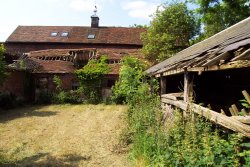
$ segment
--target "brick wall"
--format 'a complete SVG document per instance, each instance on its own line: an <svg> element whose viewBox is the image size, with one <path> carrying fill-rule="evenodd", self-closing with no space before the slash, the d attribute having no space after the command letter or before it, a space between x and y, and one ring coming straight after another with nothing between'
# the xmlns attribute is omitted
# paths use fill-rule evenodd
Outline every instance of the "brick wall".
<svg viewBox="0 0 250 167"><path fill-rule="evenodd" d="M135 45L123 45L101 44L81 44L63 43L5 43L5 46L7 53L14 55L16 54L21 55L24 53L26 53L32 51L44 50L49 49L72 49L89 48L111 48L109 49L116 48L123 48L132 49L141 48L141 46Z"/></svg>
<svg viewBox="0 0 250 167"><path fill-rule="evenodd" d="M25 73L23 72L17 71L13 71L8 73L8 76L2 86L0 86L0 92L2 92L6 91L10 92L14 94L18 97L25 97L24 86Z"/></svg>
<svg viewBox="0 0 250 167"><path fill-rule="evenodd" d="M62 82L62 88L66 90L71 90L72 88L72 84L75 79L76 81L76 76L73 74L33 74L36 84L36 87L39 87L39 83L38 83L40 79L46 78L48 82L47 84L48 90L52 92L55 91L56 87L56 85L53 81L53 77L56 75L59 76Z"/></svg>

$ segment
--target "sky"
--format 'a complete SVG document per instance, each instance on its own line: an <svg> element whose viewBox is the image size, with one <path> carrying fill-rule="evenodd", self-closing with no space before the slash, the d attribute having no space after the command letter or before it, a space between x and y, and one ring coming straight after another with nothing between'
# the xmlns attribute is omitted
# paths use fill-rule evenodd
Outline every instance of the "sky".
<svg viewBox="0 0 250 167"><path fill-rule="evenodd" d="M8 37L15 29L19 25L36 25L59 26L90 26L90 16L93 15L94 6L96 4L98 12L97 13L100 19L99 26L120 26L127 27L135 24L148 25L151 19L150 15L156 11L157 6L169 0L1 0L0 7L0 42L5 41Z"/></svg>

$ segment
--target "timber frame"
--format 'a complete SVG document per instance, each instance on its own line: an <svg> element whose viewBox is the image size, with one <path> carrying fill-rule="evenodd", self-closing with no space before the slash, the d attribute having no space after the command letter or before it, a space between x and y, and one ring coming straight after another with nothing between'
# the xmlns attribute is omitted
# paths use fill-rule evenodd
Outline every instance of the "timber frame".
<svg viewBox="0 0 250 167"><path fill-rule="evenodd" d="M189 112L193 112L202 116L224 127L240 133L250 138L250 112L239 104L239 100L245 98L250 105L250 97L248 93L250 90L250 17L217 34L178 53L172 57L160 63L155 65L147 70L148 75L159 78L160 84L160 90L162 106L163 110L168 110L172 108L179 108L184 111L184 116ZM197 105L204 102L206 103L202 105Z"/></svg>

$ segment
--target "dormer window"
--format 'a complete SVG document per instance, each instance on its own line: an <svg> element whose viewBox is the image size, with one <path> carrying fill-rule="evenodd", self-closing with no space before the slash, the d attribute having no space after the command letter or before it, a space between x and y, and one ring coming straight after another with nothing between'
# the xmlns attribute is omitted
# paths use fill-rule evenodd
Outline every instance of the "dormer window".
<svg viewBox="0 0 250 167"><path fill-rule="evenodd" d="M61 35L62 37L66 37L70 34L67 32L62 32Z"/></svg>
<svg viewBox="0 0 250 167"><path fill-rule="evenodd" d="M88 39L95 39L95 34L89 34L88 37Z"/></svg>
<svg viewBox="0 0 250 167"><path fill-rule="evenodd" d="M58 33L56 32L51 32L51 37L56 37Z"/></svg>

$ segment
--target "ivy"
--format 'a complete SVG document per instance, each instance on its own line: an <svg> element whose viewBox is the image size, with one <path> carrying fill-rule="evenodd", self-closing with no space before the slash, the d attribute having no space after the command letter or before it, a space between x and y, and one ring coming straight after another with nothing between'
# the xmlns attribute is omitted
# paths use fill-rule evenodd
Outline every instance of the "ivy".
<svg viewBox="0 0 250 167"><path fill-rule="evenodd" d="M101 86L104 75L107 74L110 70L107 63L107 56L101 56L100 59L96 60L93 60L95 59L89 61L88 64L81 69L77 70L76 71L75 73L80 82L82 89L86 97L87 102L96 104L100 102L101 100Z"/></svg>

